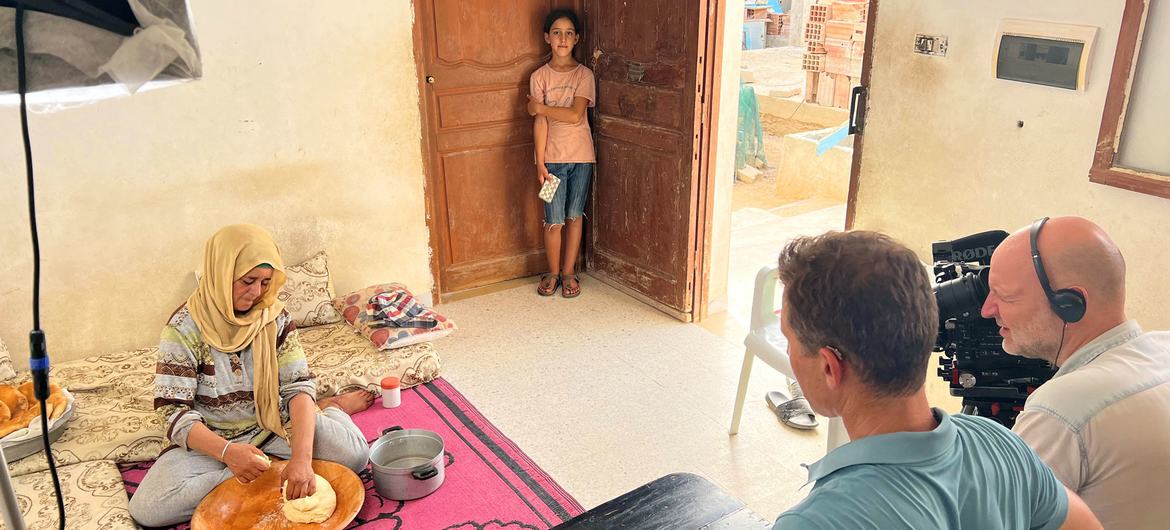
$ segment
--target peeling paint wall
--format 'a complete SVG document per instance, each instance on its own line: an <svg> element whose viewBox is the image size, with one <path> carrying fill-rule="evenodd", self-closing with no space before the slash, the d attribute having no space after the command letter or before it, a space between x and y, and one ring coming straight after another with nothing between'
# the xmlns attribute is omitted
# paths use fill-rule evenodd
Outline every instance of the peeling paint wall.
<svg viewBox="0 0 1170 530"><path fill-rule="evenodd" d="M1083 215L1101 224L1114 237L1128 260L1129 312L1148 328L1170 328L1170 312L1165 311L1165 300L1170 299L1170 284L1165 277L1170 254L1164 227L1170 223L1170 201L1089 182L1088 178L1120 25L1122 2L940 2L928 0L903 0L880 3L876 24L873 74L857 204L855 228L889 232L929 260L930 242L991 229L1015 230L1044 215ZM992 69L996 33L1002 18L1019 18L1095 26L1099 29L1090 57L1086 91L1079 92L994 79ZM948 36L950 45L946 57L933 57L912 53L915 33Z"/></svg>
<svg viewBox="0 0 1170 530"><path fill-rule="evenodd" d="M429 266L416 71L412 53L412 5L407 1L350 3L343 9L323 9L321 3L264 1L191 3L204 60L204 80L64 111L29 116L36 168L43 263L42 320L55 363L93 354L154 345L168 316L195 287L192 271L201 264L202 244L216 229L230 223L249 222L268 227L281 245L286 264L292 265L322 249L327 249L338 294L379 282L399 281L428 300L432 282ZM31 257L17 108L0 108L0 283L0 332L21 367L28 363L20 348L31 326Z"/></svg>

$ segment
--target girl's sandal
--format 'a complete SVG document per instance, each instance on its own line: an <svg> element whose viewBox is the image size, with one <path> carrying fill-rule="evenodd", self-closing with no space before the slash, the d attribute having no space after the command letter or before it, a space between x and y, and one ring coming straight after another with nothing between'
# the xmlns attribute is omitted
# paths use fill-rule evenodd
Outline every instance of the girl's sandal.
<svg viewBox="0 0 1170 530"><path fill-rule="evenodd" d="M574 275L563 276L562 281L563 288L562 289L562 294L563 298L573 298L578 296L581 292L580 282L578 276L574 274ZM570 287L570 280L572 283L572 287Z"/></svg>
<svg viewBox="0 0 1170 530"><path fill-rule="evenodd" d="M561 284L560 276L555 276L551 273L547 273L542 276L536 292L542 296L551 296L555 294L557 289ZM548 281L550 277L554 277L553 281Z"/></svg>

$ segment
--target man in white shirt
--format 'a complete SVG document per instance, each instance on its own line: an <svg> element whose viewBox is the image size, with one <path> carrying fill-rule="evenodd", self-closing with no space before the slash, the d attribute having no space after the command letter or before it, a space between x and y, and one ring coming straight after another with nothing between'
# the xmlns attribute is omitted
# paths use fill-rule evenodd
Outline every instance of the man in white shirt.
<svg viewBox="0 0 1170 530"><path fill-rule="evenodd" d="M1125 315L1125 262L1118 248L1100 227L1082 217L1043 218L1012 235L997 248L991 260L990 291L982 310L983 317L996 319L1007 353L1048 360L1060 369L1053 378L1030 395L1013 428L1053 470L1059 480L1082 497L1106 528L1164 528L1170 521L1170 332L1145 332Z"/></svg>

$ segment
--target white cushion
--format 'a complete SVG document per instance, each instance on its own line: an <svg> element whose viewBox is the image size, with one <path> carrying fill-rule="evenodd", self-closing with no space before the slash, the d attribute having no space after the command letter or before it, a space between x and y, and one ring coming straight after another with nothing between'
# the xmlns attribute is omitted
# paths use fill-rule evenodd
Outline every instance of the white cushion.
<svg viewBox="0 0 1170 530"><path fill-rule="evenodd" d="M323 251L298 264L286 267L285 271L287 279L277 298L285 304L285 308L293 318L298 327L308 327L339 322L342 318L331 302L334 296L334 291L329 272L326 253Z"/></svg>

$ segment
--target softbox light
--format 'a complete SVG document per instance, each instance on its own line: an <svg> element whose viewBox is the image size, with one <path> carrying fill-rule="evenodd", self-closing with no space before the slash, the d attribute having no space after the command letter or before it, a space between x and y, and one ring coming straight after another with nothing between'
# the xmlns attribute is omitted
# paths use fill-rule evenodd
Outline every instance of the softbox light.
<svg viewBox="0 0 1170 530"><path fill-rule="evenodd" d="M25 33L29 104L36 105L83 102L134 93L151 81L182 81L198 79L202 75L201 61L186 0L25 0ZM15 31L15 0L0 0L0 104L16 104L17 81Z"/></svg>

